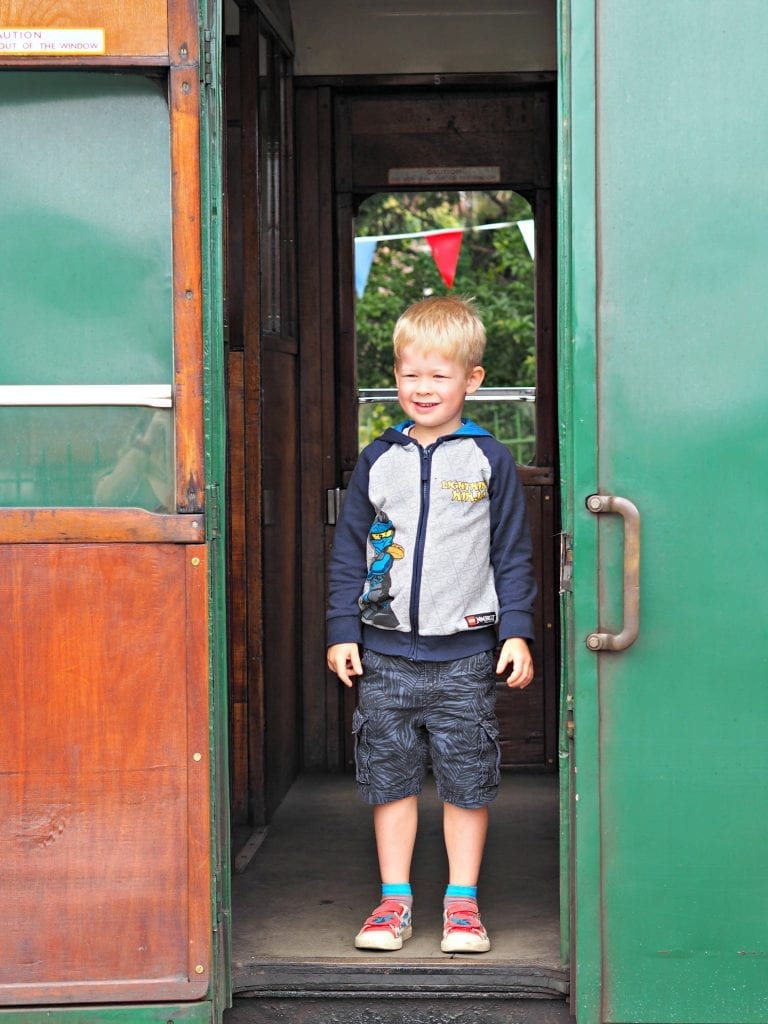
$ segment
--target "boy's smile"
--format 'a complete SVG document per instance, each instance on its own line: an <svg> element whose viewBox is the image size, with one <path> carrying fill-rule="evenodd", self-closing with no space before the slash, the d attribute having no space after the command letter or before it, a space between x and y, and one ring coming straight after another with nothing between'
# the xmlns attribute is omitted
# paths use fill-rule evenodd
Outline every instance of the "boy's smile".
<svg viewBox="0 0 768 1024"><path fill-rule="evenodd" d="M399 360L395 367L395 375L398 391L398 400L406 416L415 422L411 434L423 447L432 443L439 437L453 433L460 427L465 396L476 391L482 382L485 373L481 366L467 367L437 351L419 352L409 345L404 347Z"/></svg>

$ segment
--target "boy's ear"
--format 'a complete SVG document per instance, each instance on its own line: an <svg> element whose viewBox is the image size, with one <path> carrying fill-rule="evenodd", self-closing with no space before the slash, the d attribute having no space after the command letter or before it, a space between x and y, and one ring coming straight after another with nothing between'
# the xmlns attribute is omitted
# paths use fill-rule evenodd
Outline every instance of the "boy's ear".
<svg viewBox="0 0 768 1024"><path fill-rule="evenodd" d="M473 394L481 385L485 376L485 369L481 366L475 366L468 371L467 375L465 391L466 394Z"/></svg>

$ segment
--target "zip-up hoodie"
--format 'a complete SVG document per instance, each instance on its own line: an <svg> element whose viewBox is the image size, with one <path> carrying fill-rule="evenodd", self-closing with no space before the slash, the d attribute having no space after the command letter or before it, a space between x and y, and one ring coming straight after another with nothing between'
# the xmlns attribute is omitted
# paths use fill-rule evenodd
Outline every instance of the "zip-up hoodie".
<svg viewBox="0 0 768 1024"><path fill-rule="evenodd" d="M507 448L481 427L466 419L459 430L423 448L407 434L411 420L387 431L363 450L351 478L335 533L331 559L327 636L328 643L357 642L376 652L424 660L451 660L493 648L498 640L516 636L533 639L533 601L536 593L524 496L515 462Z"/></svg>

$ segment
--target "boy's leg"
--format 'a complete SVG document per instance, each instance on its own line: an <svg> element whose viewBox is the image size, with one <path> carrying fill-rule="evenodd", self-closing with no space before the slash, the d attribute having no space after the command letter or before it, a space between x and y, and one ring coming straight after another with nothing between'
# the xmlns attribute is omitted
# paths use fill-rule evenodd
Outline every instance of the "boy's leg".
<svg viewBox="0 0 768 1024"><path fill-rule="evenodd" d="M480 953L490 950L490 941L480 918L477 903L477 884L487 835L489 814L488 807L463 808L445 802L444 807L444 835L449 864L449 881L444 900L444 927L441 950L451 953Z"/></svg>
<svg viewBox="0 0 768 1024"><path fill-rule="evenodd" d="M373 811L375 833L382 885L382 901L366 921L355 939L355 947L362 949L398 950L412 934L411 913L413 900L409 881L412 856L415 842L418 818L417 796L411 796L400 800L374 806Z"/></svg>
<svg viewBox="0 0 768 1024"><path fill-rule="evenodd" d="M471 809L458 807L449 803L445 803L443 817L444 835L449 867L449 884L460 886L477 886L488 828L489 812L487 806Z"/></svg>
<svg viewBox="0 0 768 1024"><path fill-rule="evenodd" d="M400 800L373 806L374 829L382 884L394 884L408 882L410 878L411 863L417 831L418 817L418 801L415 795Z"/></svg>

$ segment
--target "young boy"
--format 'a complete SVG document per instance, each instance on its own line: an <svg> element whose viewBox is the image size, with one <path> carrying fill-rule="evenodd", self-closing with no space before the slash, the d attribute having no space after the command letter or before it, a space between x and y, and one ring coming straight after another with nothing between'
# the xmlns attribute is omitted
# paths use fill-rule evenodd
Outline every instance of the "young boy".
<svg viewBox="0 0 768 1024"><path fill-rule="evenodd" d="M417 802L429 756L443 810L444 835L449 867L441 948L446 953L483 953L491 946L478 912L477 885L488 825L488 805L498 792L500 755L495 707L496 673L506 675L507 686L523 690L534 677L528 641L532 636L532 605L535 593L524 499L513 458L501 443L462 415L465 395L475 393L483 379L484 328L471 300L435 296L413 304L397 321L393 337L398 400L408 419L364 448L352 476L335 536L330 568L327 665L347 687L361 677L354 719L357 779L362 798L372 806L383 897L354 940L358 949L395 950L412 934L410 870L417 828Z"/></svg>

